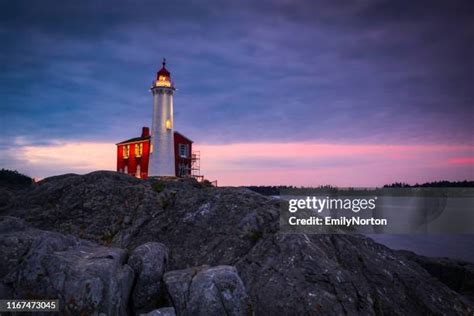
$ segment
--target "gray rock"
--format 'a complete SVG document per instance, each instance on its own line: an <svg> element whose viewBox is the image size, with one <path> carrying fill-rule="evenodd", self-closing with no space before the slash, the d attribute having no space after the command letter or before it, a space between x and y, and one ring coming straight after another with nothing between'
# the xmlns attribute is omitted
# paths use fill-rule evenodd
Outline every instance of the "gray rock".
<svg viewBox="0 0 474 316"><path fill-rule="evenodd" d="M9 291L10 298L59 298L62 312L68 314L81 314L104 313L110 315L126 315L128 302L133 282L133 271L126 263L126 252L120 249L104 247L70 236L23 227L14 231L0 232L0 249L3 254L0 258L0 262L3 292ZM0 223L16 221L11 218L0 218ZM22 227L21 221L17 221L15 227Z"/></svg>
<svg viewBox="0 0 474 316"><path fill-rule="evenodd" d="M277 234L258 243L247 256L235 264L253 302L256 315L278 314L307 315L315 314L332 315L348 314L353 315L369 315L386 314L405 315L448 314L468 315L473 312L472 304L437 280L433 278L419 265L396 254L390 249L362 236L352 235L325 235Z"/></svg>
<svg viewBox="0 0 474 316"><path fill-rule="evenodd" d="M171 298L172 303L176 310L180 315L188 309L189 296L189 288L192 281L194 277L199 271L204 270L209 268L209 266L200 266L187 269L166 272L163 278L168 292Z"/></svg>
<svg viewBox="0 0 474 316"><path fill-rule="evenodd" d="M165 299L164 285L162 283L162 279L168 258L168 249L163 244L156 242L150 242L136 248L132 251L128 261L128 263L134 271L136 276L136 282L133 291L132 298L134 309L137 312L153 310L163 303Z"/></svg>
<svg viewBox="0 0 474 316"><path fill-rule="evenodd" d="M464 295L472 301L474 301L474 264L460 260L455 260L447 258L434 258L417 255L415 253L408 251L396 251L408 259L419 264L422 267L431 275L446 285L453 290Z"/></svg>
<svg viewBox="0 0 474 316"><path fill-rule="evenodd" d="M249 298L246 292L244 285L239 277L236 269L231 266L220 266L212 267L203 266L194 268L169 272L165 274L164 279L172 301L179 315L252 315L252 310Z"/></svg>
<svg viewBox="0 0 474 316"><path fill-rule="evenodd" d="M140 314L140 316L174 316L176 315L175 310L173 307L165 307L157 309L145 314Z"/></svg>
<svg viewBox="0 0 474 316"><path fill-rule="evenodd" d="M10 207L10 202L12 199L13 192L11 192L7 189L0 186L0 211L9 207Z"/></svg>

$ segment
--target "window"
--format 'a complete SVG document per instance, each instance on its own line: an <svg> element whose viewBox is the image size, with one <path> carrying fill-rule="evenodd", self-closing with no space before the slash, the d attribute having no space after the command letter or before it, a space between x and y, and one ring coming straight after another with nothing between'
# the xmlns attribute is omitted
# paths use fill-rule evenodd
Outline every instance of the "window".
<svg viewBox="0 0 474 316"><path fill-rule="evenodd" d="M158 87L171 87L171 82L169 77L165 76L159 76L158 81L157 79L155 85Z"/></svg>
<svg viewBox="0 0 474 316"><path fill-rule="evenodd" d="M138 143L136 144L135 145L135 156L138 157L142 157L143 151L143 143Z"/></svg>
<svg viewBox="0 0 474 316"><path fill-rule="evenodd" d="M167 119L165 123L165 127L168 129L171 129L172 127L172 123L170 119Z"/></svg>
<svg viewBox="0 0 474 316"><path fill-rule="evenodd" d="M188 158L189 152L189 145L187 144L179 144L179 156L183 158Z"/></svg>
<svg viewBox="0 0 474 316"><path fill-rule="evenodd" d="M129 158L130 150L130 145L124 145L123 148L123 157L124 159L128 159Z"/></svg>
<svg viewBox="0 0 474 316"><path fill-rule="evenodd" d="M136 176L137 178L141 178L141 166L139 165L137 165L136 172Z"/></svg>

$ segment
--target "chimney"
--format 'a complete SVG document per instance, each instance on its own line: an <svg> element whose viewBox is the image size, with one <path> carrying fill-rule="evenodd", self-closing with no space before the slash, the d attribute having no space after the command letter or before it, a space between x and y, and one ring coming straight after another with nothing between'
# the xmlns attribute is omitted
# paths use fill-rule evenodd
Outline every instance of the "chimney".
<svg viewBox="0 0 474 316"><path fill-rule="evenodd" d="M142 127L142 133L141 137L146 137L150 136L149 129L149 127Z"/></svg>

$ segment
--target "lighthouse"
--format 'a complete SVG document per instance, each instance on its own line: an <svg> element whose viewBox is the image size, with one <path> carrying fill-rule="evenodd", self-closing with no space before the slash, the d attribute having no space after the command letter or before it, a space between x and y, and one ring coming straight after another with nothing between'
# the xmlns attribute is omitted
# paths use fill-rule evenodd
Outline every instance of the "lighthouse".
<svg viewBox="0 0 474 316"><path fill-rule="evenodd" d="M176 176L175 165L175 155L173 125L173 97L175 90L174 84L171 80L170 72L166 68L166 60L163 58L162 68L157 72L157 76L152 85L151 90L153 97L153 111L151 133L151 150L150 157L149 176Z"/></svg>
<svg viewBox="0 0 474 316"><path fill-rule="evenodd" d="M117 149L117 172L123 173L144 179L150 176L160 176L193 177L202 182L204 178L200 173L200 153L192 151L193 141L174 129L173 110L173 97L175 90L170 73L166 68L166 60L163 58L163 66L157 73L156 79L153 82L150 90L153 96L153 108L151 132L147 126L143 126L141 136L132 138L116 143Z"/></svg>

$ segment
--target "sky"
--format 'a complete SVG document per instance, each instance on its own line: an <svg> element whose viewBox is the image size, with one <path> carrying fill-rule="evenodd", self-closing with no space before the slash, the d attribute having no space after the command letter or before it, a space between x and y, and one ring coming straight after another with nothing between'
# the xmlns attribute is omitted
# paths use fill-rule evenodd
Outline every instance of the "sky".
<svg viewBox="0 0 474 316"><path fill-rule="evenodd" d="M474 93L474 3L470 1L397 1L366 0L304 1L275 0L271 1L4 1L0 0L0 106L1 112L0 167L14 169L37 178L70 172L84 173L99 169L114 170L116 155L115 143L139 135L142 126L151 126L152 99L149 88L164 56L177 89L174 99L175 128L193 140L195 149L201 151L201 173L223 185L263 185L267 184L365 186L379 186L387 183L474 179L473 107Z"/></svg>

